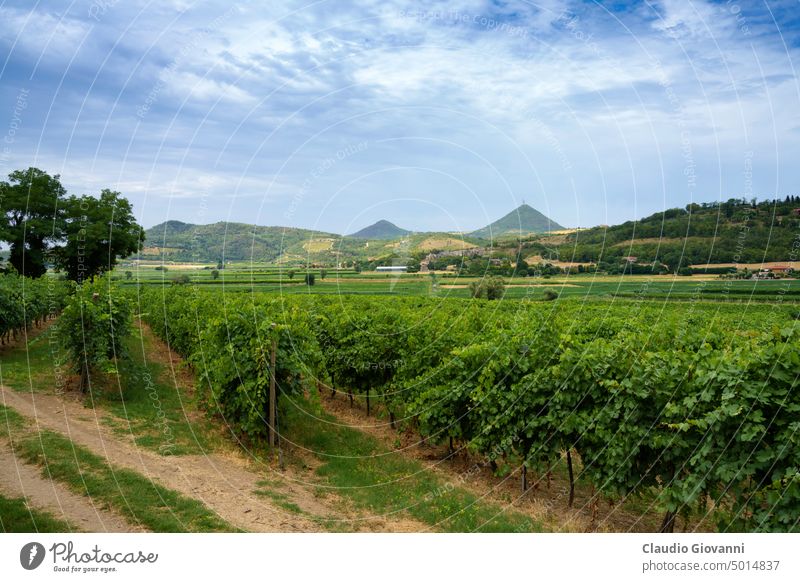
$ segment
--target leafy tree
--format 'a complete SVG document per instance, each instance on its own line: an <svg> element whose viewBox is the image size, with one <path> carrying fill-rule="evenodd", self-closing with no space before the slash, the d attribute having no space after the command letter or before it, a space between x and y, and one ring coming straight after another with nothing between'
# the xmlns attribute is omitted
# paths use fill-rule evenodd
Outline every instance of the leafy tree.
<svg viewBox="0 0 800 582"><path fill-rule="evenodd" d="M216 268L218 270L222 270L224 269L224 265L222 261L223 260L218 260L218 262Z"/></svg>
<svg viewBox="0 0 800 582"><path fill-rule="evenodd" d="M172 281L172 284L177 285L185 285L190 283L191 281L189 275L185 274L182 274L175 276Z"/></svg>
<svg viewBox="0 0 800 582"><path fill-rule="evenodd" d="M307 273L305 276L304 280L305 284L309 286L313 286L315 283L315 275L312 273Z"/></svg>
<svg viewBox="0 0 800 582"><path fill-rule="evenodd" d="M326 278L327 274L327 270L325 269L321 269L320 273L320 277L323 281Z"/></svg>
<svg viewBox="0 0 800 582"><path fill-rule="evenodd" d="M0 182L0 239L8 243L10 248L9 262L19 274L31 277L41 277L46 271L46 256L51 244L61 238L63 231L63 211L60 203L66 194L66 189L60 184L60 175L51 176L40 169L32 167L26 170L18 170L8 174L8 182Z"/></svg>
<svg viewBox="0 0 800 582"><path fill-rule="evenodd" d="M215 269L211 271L211 276L213 280L214 280L218 279L220 274L219 271L220 270Z"/></svg>
<svg viewBox="0 0 800 582"><path fill-rule="evenodd" d="M489 276L484 278L479 281L473 281L469 287L472 298L492 300L500 299L504 296L505 290L505 283L502 278Z"/></svg>
<svg viewBox="0 0 800 582"><path fill-rule="evenodd" d="M294 270L289 270L287 274L288 274L288 278L291 280L293 279L296 273L296 271Z"/></svg>
<svg viewBox="0 0 800 582"><path fill-rule="evenodd" d="M144 230L136 223L130 202L118 192L103 189L99 199L90 196L70 197L66 204L66 244L58 249L56 256L56 267L65 271L69 279L80 282L85 279L90 279L114 268L118 259L126 257L137 251L144 240Z"/></svg>
<svg viewBox="0 0 800 582"><path fill-rule="evenodd" d="M554 300L558 298L558 294L552 290L546 290L543 295L544 300L546 301L550 301Z"/></svg>
<svg viewBox="0 0 800 582"><path fill-rule="evenodd" d="M133 276L133 273L130 271L125 271L125 276L126 280L131 280Z"/></svg>

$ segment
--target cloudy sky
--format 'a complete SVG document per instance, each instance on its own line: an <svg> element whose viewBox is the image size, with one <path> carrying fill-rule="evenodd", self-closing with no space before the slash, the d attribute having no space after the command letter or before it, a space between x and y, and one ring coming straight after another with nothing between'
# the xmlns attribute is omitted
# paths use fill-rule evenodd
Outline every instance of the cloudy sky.
<svg viewBox="0 0 800 582"><path fill-rule="evenodd" d="M477 1L418 2L325 0L314 2L142 2L113 0L30 2L3 2L0 8L0 174L33 165L60 175L71 194L96 193L105 186L119 190L132 200L141 223L148 227L168 219L204 224L224 220L352 232L382 217L413 230L471 230L499 217L525 201L567 227L613 224L691 202L800 193L800 87L794 65L800 55L800 4L795 0L769 2L673 0L643 2Z"/></svg>

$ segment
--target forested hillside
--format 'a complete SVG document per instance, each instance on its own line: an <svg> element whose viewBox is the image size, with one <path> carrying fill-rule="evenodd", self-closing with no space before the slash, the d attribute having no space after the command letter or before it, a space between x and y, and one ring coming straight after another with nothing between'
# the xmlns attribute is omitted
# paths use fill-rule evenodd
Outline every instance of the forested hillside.
<svg viewBox="0 0 800 582"><path fill-rule="evenodd" d="M671 271L687 265L704 265L710 263L751 263L790 260L800 234L800 197L790 196L783 199L758 202L732 199L722 203L691 204L682 209L670 209L639 220L608 227L596 227L549 239L542 238L526 243L526 247L540 251L543 258L565 261L617 264L631 256L639 264L658 263L667 265Z"/></svg>

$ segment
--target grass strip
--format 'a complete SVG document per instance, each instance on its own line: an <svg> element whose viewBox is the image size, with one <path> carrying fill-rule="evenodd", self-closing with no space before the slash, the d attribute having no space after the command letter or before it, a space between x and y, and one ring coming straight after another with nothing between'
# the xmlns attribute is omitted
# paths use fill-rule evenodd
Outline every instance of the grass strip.
<svg viewBox="0 0 800 582"><path fill-rule="evenodd" d="M376 439L356 429L337 424L334 417L319 410L307 413L295 412L286 424L291 428L286 438L315 452L324 463L317 469L317 474L324 479L325 486L350 499L358 506L380 515L406 514L438 530L450 532L542 532L541 524L512 509L478 499L476 495L459 486L456 480L446 481L418 462L388 449ZM319 417L330 422L320 422Z"/></svg>
<svg viewBox="0 0 800 582"><path fill-rule="evenodd" d="M10 498L0 493L0 530L4 533L53 533L74 532L79 531L68 522L56 518L47 512L30 508L23 498Z"/></svg>
<svg viewBox="0 0 800 582"><path fill-rule="evenodd" d="M43 478L54 479L64 484L75 493L89 497L117 511L132 523L140 524L153 532L229 532L237 530L211 511L202 503L158 484L131 470L114 467L98 456L57 433L45 429L35 433L29 424L21 425L22 416L0 404L0 424L14 443L15 454L28 462L41 466Z"/></svg>

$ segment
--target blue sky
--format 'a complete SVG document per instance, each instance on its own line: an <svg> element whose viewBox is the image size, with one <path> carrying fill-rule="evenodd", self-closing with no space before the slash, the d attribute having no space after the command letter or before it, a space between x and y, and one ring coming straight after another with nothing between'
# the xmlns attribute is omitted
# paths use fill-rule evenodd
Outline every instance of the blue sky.
<svg viewBox="0 0 800 582"><path fill-rule="evenodd" d="M96 0L68 2L3 2L0 11L0 174L32 165L60 175L71 194L96 193L104 186L119 190L132 200L140 222L147 227L168 219L204 224L224 220L352 232L382 217L413 230L469 230L483 226L525 201L567 227L614 224L690 202L800 193L800 88L795 67L800 49L800 6L797 0L776 2L662 0L647 2L476 1L416 2L334 0L313 2L147 2Z"/></svg>

